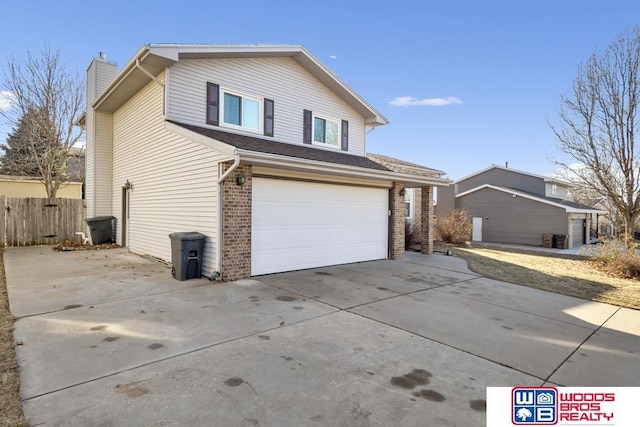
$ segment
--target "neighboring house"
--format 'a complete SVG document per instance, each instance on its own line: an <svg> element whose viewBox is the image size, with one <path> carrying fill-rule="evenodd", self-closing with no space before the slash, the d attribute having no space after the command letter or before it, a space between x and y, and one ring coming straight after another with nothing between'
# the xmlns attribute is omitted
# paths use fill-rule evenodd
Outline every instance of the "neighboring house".
<svg viewBox="0 0 640 427"><path fill-rule="evenodd" d="M434 186L448 184L441 172L386 157L367 156L365 147L367 130L388 123L384 117L301 46L144 45L120 72L102 55L92 61L87 71L86 154L86 183L87 217L110 215L116 216L117 241L134 252L171 260L169 232L198 231L206 236L203 263L204 275L221 274L224 281L277 272L368 260L402 257L404 252L405 188L421 188L424 194L432 194ZM432 252L431 227L423 227L422 251ZM421 209L430 218L434 204L422 203Z"/></svg>
<svg viewBox="0 0 640 427"><path fill-rule="evenodd" d="M85 177L85 151L83 148L75 147L71 147L66 163L66 172L67 176L70 181L79 182L83 182Z"/></svg>
<svg viewBox="0 0 640 427"><path fill-rule="evenodd" d="M436 216L445 216L454 209L464 210L472 220L473 226L472 240L480 241L543 246L543 235L565 236L566 247L570 248L597 240L598 218L606 211L572 202L571 184L556 179L498 166L492 166L455 181L450 187L438 187L437 192Z"/></svg>
<svg viewBox="0 0 640 427"><path fill-rule="evenodd" d="M30 198L47 198L47 193L44 184L36 177L5 175L0 175L0 194L7 197ZM68 182L61 185L57 192L56 197L63 198L82 199L82 182Z"/></svg>

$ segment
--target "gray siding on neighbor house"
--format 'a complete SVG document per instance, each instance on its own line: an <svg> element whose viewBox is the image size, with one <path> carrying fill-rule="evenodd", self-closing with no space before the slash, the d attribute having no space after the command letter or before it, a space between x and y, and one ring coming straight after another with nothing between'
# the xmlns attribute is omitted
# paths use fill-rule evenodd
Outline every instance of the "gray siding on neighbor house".
<svg viewBox="0 0 640 427"><path fill-rule="evenodd" d="M457 190L457 195L474 188L487 184L518 189L527 192L536 194L545 197L545 181L541 178L523 174L516 171L506 170L502 168L494 168L466 179L456 182Z"/></svg>
<svg viewBox="0 0 640 427"><path fill-rule="evenodd" d="M435 216L447 216L450 212L456 208L456 203L454 191L454 184L449 186L436 186L437 190L437 202L434 209Z"/></svg>
<svg viewBox="0 0 640 427"><path fill-rule="evenodd" d="M568 215L563 208L556 207L522 197L512 197L511 194L489 188L485 188L458 198L458 208L466 211L470 217L483 217L482 240L486 242L509 243L542 246L542 234L569 234L569 228Z"/></svg>

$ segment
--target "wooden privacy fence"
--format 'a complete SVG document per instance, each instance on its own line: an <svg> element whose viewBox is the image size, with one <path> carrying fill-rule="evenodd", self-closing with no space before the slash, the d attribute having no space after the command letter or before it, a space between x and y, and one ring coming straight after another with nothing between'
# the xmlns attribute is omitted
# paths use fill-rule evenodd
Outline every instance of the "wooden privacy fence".
<svg viewBox="0 0 640 427"><path fill-rule="evenodd" d="M7 246L23 246L59 243L66 239L76 240L76 232L85 230L85 218L84 201L80 199L52 198L15 198L0 196L0 243Z"/></svg>

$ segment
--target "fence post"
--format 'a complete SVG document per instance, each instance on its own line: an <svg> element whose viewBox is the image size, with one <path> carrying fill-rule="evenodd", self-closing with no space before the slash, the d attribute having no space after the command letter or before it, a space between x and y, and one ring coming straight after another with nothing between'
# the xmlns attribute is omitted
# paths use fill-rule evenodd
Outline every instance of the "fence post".
<svg viewBox="0 0 640 427"><path fill-rule="evenodd" d="M6 224L5 220L6 210L6 195L0 195L0 247L5 247L6 243Z"/></svg>

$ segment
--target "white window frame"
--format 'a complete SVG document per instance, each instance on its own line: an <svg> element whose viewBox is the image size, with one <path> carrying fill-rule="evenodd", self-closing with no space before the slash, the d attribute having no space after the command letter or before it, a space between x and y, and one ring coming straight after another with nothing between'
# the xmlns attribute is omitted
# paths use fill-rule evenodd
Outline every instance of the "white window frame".
<svg viewBox="0 0 640 427"><path fill-rule="evenodd" d="M414 212L414 189L412 188L406 188L405 190L405 194L404 198L405 208L407 203L409 204L408 213L409 214L405 216L405 220L406 219L412 220L414 216L413 214Z"/></svg>
<svg viewBox="0 0 640 427"><path fill-rule="evenodd" d="M329 147L337 149L341 149L341 120L339 119L313 113L312 114L312 123L311 136L312 144L321 146L325 147ZM320 142L315 140L316 118L324 120L327 122L333 122L337 123L338 129L337 140L335 145L325 142ZM325 133L325 140L326 138L326 131Z"/></svg>
<svg viewBox="0 0 640 427"><path fill-rule="evenodd" d="M219 125L222 127L226 127L254 133L262 134L264 126L264 98L261 98L225 88L220 87L220 93L219 97L220 101L220 116ZM225 94L236 96L242 99L246 99L258 102L259 106L258 118L259 120L259 128L257 129L246 127L245 126L232 124L225 121Z"/></svg>

